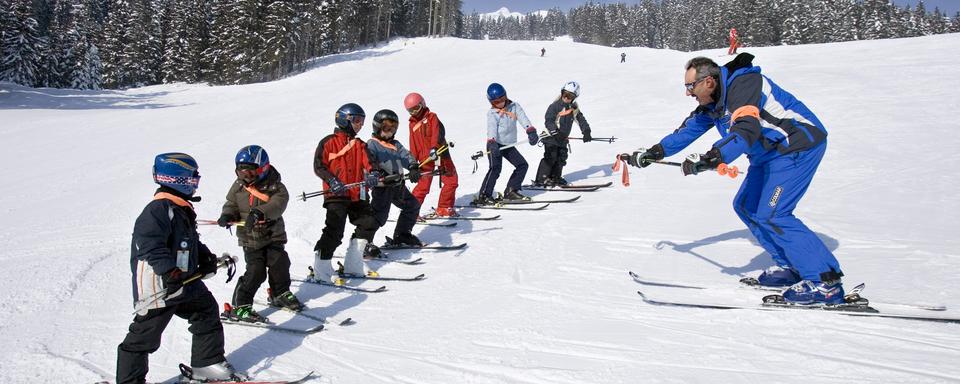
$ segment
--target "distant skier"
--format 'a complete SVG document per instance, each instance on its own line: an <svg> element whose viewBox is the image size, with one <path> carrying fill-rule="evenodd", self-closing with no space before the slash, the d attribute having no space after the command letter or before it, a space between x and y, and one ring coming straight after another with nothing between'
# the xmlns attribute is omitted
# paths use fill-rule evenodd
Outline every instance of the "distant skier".
<svg viewBox="0 0 960 384"><path fill-rule="evenodd" d="M542 48L541 51L541 57L544 57L545 55L545 50L546 52L545 48Z"/></svg>
<svg viewBox="0 0 960 384"><path fill-rule="evenodd" d="M448 145L445 128L437 115L426 106L423 96L415 92L407 95L404 100L404 105L409 114L409 150L417 161L424 164L420 168L423 174L413 191L413 195L422 206L430 190L433 178L433 171L438 169L441 188L436 210L433 214L443 217L459 216L453 208L455 201L458 185L458 174L449 149L438 153L441 148Z"/></svg>
<svg viewBox="0 0 960 384"><path fill-rule="evenodd" d="M218 311L218 303L201 280L184 283L190 277L200 274L205 278L215 275L217 268L217 258L200 240L196 228L196 214L191 202L199 201L199 197L194 197L200 178L197 162L189 155L182 153L163 153L154 158L153 179L160 186L135 222L133 231L130 263L135 307L146 304L145 299L166 291L166 296L138 312L117 352L117 383L144 383L148 370L148 356L160 347L162 333L174 315L187 320L191 326L187 329L193 334L191 364L194 380L209 380L238 381L245 379L225 360L223 330Z"/></svg>
<svg viewBox="0 0 960 384"><path fill-rule="evenodd" d="M731 28L729 32L729 42L730 46L728 50L728 55L732 55L737 53L737 49L740 45L740 44L736 28Z"/></svg>
<svg viewBox="0 0 960 384"><path fill-rule="evenodd" d="M626 57L626 53L624 52L622 53L621 54L621 62L619 63L625 63Z"/></svg>
<svg viewBox="0 0 960 384"><path fill-rule="evenodd" d="M722 136L706 153L689 157L682 164L683 175L689 175L715 168L722 163L729 163L746 153L751 164L733 204L737 214L776 264L759 275L759 284L766 286L791 286L782 294L785 300L798 304L842 303L844 294L839 263L825 244L792 213L807 189L826 150L828 133L816 116L801 102L760 73L760 68L752 65L753 55L742 53L721 68L709 58L697 57L686 64L685 85L687 95L695 98L699 105L677 130L649 149L641 149L633 153L629 161L631 165L642 167L682 150L714 126Z"/></svg>
<svg viewBox="0 0 960 384"><path fill-rule="evenodd" d="M534 185L547 187L556 186L564 186L570 183L562 177L562 171L568 157L568 140L574 121L576 121L583 135L582 141L586 143L592 141L591 130L589 124L581 112L575 100L580 95L580 87L578 83L572 81L564 84L557 99L548 107L545 116L545 126L551 135L542 140L544 147L544 156L539 165Z"/></svg>
<svg viewBox="0 0 960 384"><path fill-rule="evenodd" d="M239 321L262 322L266 319L252 308L254 295L266 279L271 293L268 299L271 305L299 311L303 306L290 290L290 259L284 248L287 241L283 217L289 198L288 190L281 181L280 173L271 164L267 152L259 145L250 145L240 149L235 157L235 173L237 177L226 194L226 200L217 224L228 229L234 223L243 220L243 225L237 228L238 243L243 248L246 267L244 275L239 278L232 299L233 309L229 316Z"/></svg>
<svg viewBox="0 0 960 384"><path fill-rule="evenodd" d="M367 270L363 259L365 255L375 256L379 254L379 249L371 243L378 226L364 188L372 188L379 183L379 171L374 169L369 162L365 143L355 135L361 130L365 119L365 112L358 104L350 103L340 107L335 114L336 127L333 133L323 138L319 143L314 155L314 173L322 179L326 191L324 205L326 212L325 224L321 237L315 245L314 280L337 283L342 283L332 265L332 258L335 250L341 244L347 219L355 226L344 260L344 275L366 276ZM354 189L346 185L360 183Z"/></svg>
<svg viewBox="0 0 960 384"><path fill-rule="evenodd" d="M514 146L500 151L501 146L514 144L517 140L517 122L525 128L530 145L536 145L539 140L537 132L520 105L508 99L505 88L497 83L491 83L487 89L487 96L491 106L487 113L487 151L490 165L481 185L480 193L473 202L474 205L487 205L496 203L493 197L496 182L501 172L503 159L509 161L515 168L509 179L502 197L505 200L531 200L519 192L528 167L527 163L524 158Z"/></svg>
<svg viewBox="0 0 960 384"><path fill-rule="evenodd" d="M422 242L411 232L418 218L421 204L407 188L403 176L407 170L407 177L413 182L417 182L421 177L421 172L419 164L413 156L395 137L398 128L399 118L395 112L388 109L377 111L373 119L373 134L367 145L369 161L383 172L384 180L383 185L373 188L371 205L377 222L380 227L384 226L387 221L392 204L402 209L392 236L393 244L402 245L423 246Z"/></svg>

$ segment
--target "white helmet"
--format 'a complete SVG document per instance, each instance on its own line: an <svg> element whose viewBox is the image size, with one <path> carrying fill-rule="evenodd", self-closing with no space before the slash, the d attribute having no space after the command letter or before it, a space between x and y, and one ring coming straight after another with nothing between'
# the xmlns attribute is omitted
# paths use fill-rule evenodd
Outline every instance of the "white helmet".
<svg viewBox="0 0 960 384"><path fill-rule="evenodd" d="M576 96L579 97L580 93L580 87L578 83L574 81L570 81L565 84L562 88L562 92L564 91L572 93Z"/></svg>

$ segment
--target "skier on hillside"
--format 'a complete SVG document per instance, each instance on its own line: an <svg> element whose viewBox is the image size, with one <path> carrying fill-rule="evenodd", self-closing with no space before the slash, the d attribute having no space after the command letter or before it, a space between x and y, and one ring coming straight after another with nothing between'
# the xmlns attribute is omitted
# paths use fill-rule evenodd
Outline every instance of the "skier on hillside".
<svg viewBox="0 0 960 384"><path fill-rule="evenodd" d="M447 217L459 216L453 207L455 200L458 183L458 173L448 148L441 153L437 153L442 147L447 146L445 127L436 114L428 108L422 95L414 92L407 95L404 100L404 106L410 115L409 122L409 147L414 159L423 165L421 166L422 176L412 192L421 207L430 191L433 178L433 171L438 169L441 189L434 216Z"/></svg>
<svg viewBox="0 0 960 384"><path fill-rule="evenodd" d="M570 184L562 176L562 171L568 157L568 140L574 121L576 121L583 135L582 141L586 143L592 141L591 130L589 124L581 112L575 100L580 95L580 87L578 83L571 81L562 86L559 97L547 108L545 116L545 125L551 136L542 139L544 146L544 156L539 165L534 185L543 187L558 186L564 186Z"/></svg>
<svg viewBox="0 0 960 384"><path fill-rule="evenodd" d="M545 48L542 48L541 51L541 57L544 57L545 55L545 50L546 52Z"/></svg>
<svg viewBox="0 0 960 384"><path fill-rule="evenodd" d="M410 152L405 149L395 137L399 123L399 118L395 112L388 109L377 111L373 119L373 132L371 140L367 144L369 161L382 171L384 178L383 185L373 188L371 205L378 225L382 227L386 223L392 204L401 209L394 231L391 244L401 245L422 246L422 242L411 232L418 218L421 204L405 186L403 170L407 170L407 177L413 182L419 181L421 177L421 172L419 164Z"/></svg>
<svg viewBox="0 0 960 384"><path fill-rule="evenodd" d="M728 50L728 55L732 55L737 53L737 49L740 45L740 44L736 28L731 28L729 32L729 42L730 46Z"/></svg>
<svg viewBox="0 0 960 384"><path fill-rule="evenodd" d="M759 275L757 280L763 286L789 286L782 295L786 301L801 304L842 304L844 295L839 263L824 243L793 214L793 210L807 189L826 150L827 132L816 116L801 102L760 73L760 68L752 65L753 55L743 53L722 67L706 57L696 57L686 64L685 82L686 92L700 104L677 130L649 149L641 149L633 153L629 160L630 165L641 167L681 151L715 125L722 138L703 155L690 155L682 164L683 175L693 175L733 161L743 154L747 154L750 164L744 181L733 202L734 210L777 264Z"/></svg>
<svg viewBox="0 0 960 384"><path fill-rule="evenodd" d="M342 283L334 269L331 260L336 249L342 242L346 222L348 218L355 228L346 252L343 271L344 275L363 276L368 273L363 259L366 256L376 257L379 253L379 249L371 243L378 226L365 192L379 183L379 171L374 169L369 162L365 143L355 135L361 130L365 119L365 112L358 104L350 103L340 107L335 114L336 127L333 133L323 138L319 143L315 152L314 173L323 180L324 189L330 192L324 195L325 200L326 218L322 234L315 246L314 279L338 284ZM346 186L355 183L357 189Z"/></svg>
<svg viewBox="0 0 960 384"><path fill-rule="evenodd" d="M201 280L184 282L196 274L208 278L217 273L217 257L200 241L196 228L196 214L191 202L200 201L194 195L200 180L197 162L189 155L182 153L166 153L155 156L153 171L154 181L160 186L137 219L133 231L130 263L135 307L146 304L146 299L162 292L168 293L165 297L140 310L134 318L127 334L117 351L117 383L144 383L148 370L148 356L160 347L162 333L174 314L190 322L189 331L193 334L191 363L194 380L244 380L225 359L223 330L219 315L217 302Z"/></svg>
<svg viewBox="0 0 960 384"><path fill-rule="evenodd" d="M496 203L493 197L496 182L500 174L504 158L512 164L515 168L509 179L502 197L505 200L530 200L530 198L520 193L521 185L527 171L528 165L524 158L514 146L500 151L501 146L514 144L517 140L517 122L525 128L530 145L536 145L539 140L537 132L520 105L508 99L505 88L497 83L491 83L487 89L487 97L492 107L487 111L487 152L490 165L481 185L481 190L473 202L474 205L487 205Z"/></svg>
<svg viewBox="0 0 960 384"><path fill-rule="evenodd" d="M243 276L239 278L232 297L233 310L228 315L237 320L251 322L262 322L266 320L252 308L254 295L267 278L271 294L267 300L273 305L299 311L303 306L290 290L290 259L284 248L287 239L282 215L289 200L289 195L278 171L270 163L268 153L257 144L241 148L235 158L235 173L237 178L228 190L221 214L217 222L221 227L228 228L235 222L243 220L243 226L236 228L239 245L243 248L246 270Z"/></svg>
<svg viewBox="0 0 960 384"><path fill-rule="evenodd" d="M626 60L626 54L627 53L623 52L621 54L621 62L619 63L624 63Z"/></svg>

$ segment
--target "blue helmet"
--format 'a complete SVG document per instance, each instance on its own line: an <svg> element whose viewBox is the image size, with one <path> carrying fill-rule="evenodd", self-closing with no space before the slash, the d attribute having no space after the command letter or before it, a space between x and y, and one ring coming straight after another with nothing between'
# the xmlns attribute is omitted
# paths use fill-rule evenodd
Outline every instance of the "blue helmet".
<svg viewBox="0 0 960 384"><path fill-rule="evenodd" d="M171 188L185 195L192 196L198 187L200 178L197 162L189 155L182 153L165 153L156 155L153 170L153 174L154 180L157 184Z"/></svg>
<svg viewBox="0 0 960 384"><path fill-rule="evenodd" d="M337 111L335 117L335 123L338 128L346 130L350 127L349 131L353 132L351 125L353 119L358 116L365 119L365 112L360 106L354 103L349 103L340 107Z"/></svg>
<svg viewBox="0 0 960 384"><path fill-rule="evenodd" d="M236 171L238 176L244 179L248 184L256 180L262 180L267 176L270 166L268 153L263 148L257 145L249 145L241 149L237 154L235 158L235 163L237 167ZM243 176L246 172L246 177Z"/></svg>
<svg viewBox="0 0 960 384"><path fill-rule="evenodd" d="M506 91L504 87L498 83L491 83L488 87L486 92L489 101L495 100L495 99L506 96Z"/></svg>

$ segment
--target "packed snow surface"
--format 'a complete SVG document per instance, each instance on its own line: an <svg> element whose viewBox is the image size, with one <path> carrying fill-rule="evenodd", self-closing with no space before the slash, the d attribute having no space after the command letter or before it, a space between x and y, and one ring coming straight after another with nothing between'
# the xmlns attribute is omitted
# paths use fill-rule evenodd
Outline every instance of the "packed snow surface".
<svg viewBox="0 0 960 384"><path fill-rule="evenodd" d="M311 163L318 140L332 131L334 111L348 101L361 104L369 116L386 107L405 115L401 101L408 92L419 91L444 123L460 175L458 203L469 203L487 168L485 159L473 175L470 155L485 147L486 85L499 81L542 130L544 112L567 80L582 84L581 108L597 137L617 136L615 144L573 142L565 177L578 183L618 182L570 204L555 204L540 212L463 211L465 215L501 213L500 221L459 222L455 228L416 227L423 241L445 244L469 242L464 251L411 253L427 262L421 266L369 263L384 276L428 275L423 282L388 282L386 293L360 294L295 283L292 291L319 316L352 317L357 324L306 336L225 325L227 357L236 367L262 378L295 376L315 369L318 383L713 383L722 382L830 383L960 382L960 325L844 316L830 313L668 308L644 304L636 290L698 298L703 292L640 287L627 276L628 269L650 278L730 287L728 296L755 294L735 287L740 276L754 276L772 263L731 209L739 181L711 174L683 177L676 167L630 168L631 185L624 188L610 168L615 154L653 145L678 126L696 104L683 93L683 64L700 54L726 63L725 48L691 53L641 48L610 48L563 41L473 41L448 38L399 40L384 46L318 59L308 72L274 82L239 86L173 84L120 91L32 89L0 83L0 133L4 145L0 213L0 341L0 383L113 381L117 349L132 318L129 260L132 223L152 196L151 166L155 154L177 150L193 154L201 166L199 218L216 219L234 175L233 155L245 144L263 145L292 193L321 189ZM866 282L864 296L879 301L946 305L945 315L960 315L956 283L960 263L958 175L960 156L956 68L960 34L907 39L745 49L769 77L805 102L822 120L830 133L828 153L796 213L837 254L848 286ZM324 208L317 199L290 202L286 214L292 275L303 278L323 226ZM161 349L151 355L149 381L173 380L180 362L189 362L191 338L184 320L174 319L165 331ZM201 239L217 253L243 254L231 233L215 226L202 226ZM224 285L222 275L205 282L220 302L229 301L235 283ZM669 161L706 149L719 137L713 130ZM534 171L543 150L525 144L519 147ZM512 168L506 164L497 189L501 191ZM393 223L378 232L377 243L392 233ZM424 207L436 205L436 184ZM290 317L285 313L270 313L279 323ZM369 117L361 137L371 133ZM574 195L550 192L536 197ZM745 170L746 158L734 163Z"/></svg>

